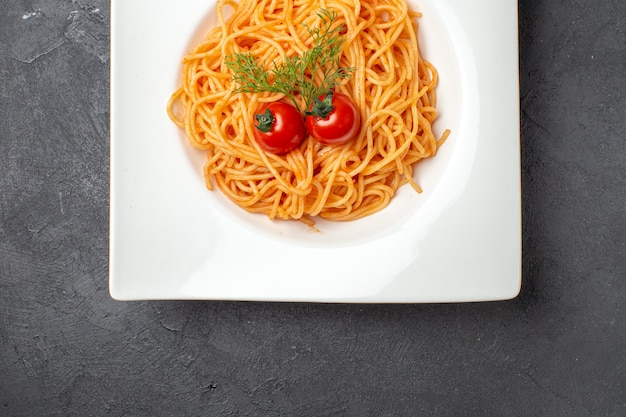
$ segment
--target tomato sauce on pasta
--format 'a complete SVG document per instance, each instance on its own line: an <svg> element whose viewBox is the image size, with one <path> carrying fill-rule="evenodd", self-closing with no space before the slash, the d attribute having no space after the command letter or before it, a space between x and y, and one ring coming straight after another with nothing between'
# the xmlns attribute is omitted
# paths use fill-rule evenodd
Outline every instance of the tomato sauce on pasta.
<svg viewBox="0 0 626 417"><path fill-rule="evenodd" d="M202 43L184 57L181 86L172 95L167 107L170 118L185 131L191 145L207 152L204 174L208 189L218 188L232 201L249 212L262 213L273 219L294 219L311 223L316 216L335 221L354 220L377 212L388 205L399 187L407 183L420 193L420 187L413 177L413 167L421 160L434 156L448 135L448 130L439 138L434 135L432 125L437 116L435 90L438 79L437 70L421 56L417 38L419 13L409 10L406 0L265 0L219 0L217 4L217 25L210 30ZM335 90L351 97L361 113L361 127L357 137L344 145L326 146L308 137L297 147L282 156L265 151L253 140L254 112L261 104L283 99L283 95L272 93L233 93L237 86L224 61L226 56L244 51L268 66L294 54L302 54L312 43L309 28L319 24L316 12L322 8L337 12L337 22L345 26L340 62L342 66L355 69L350 77L342 80Z"/></svg>

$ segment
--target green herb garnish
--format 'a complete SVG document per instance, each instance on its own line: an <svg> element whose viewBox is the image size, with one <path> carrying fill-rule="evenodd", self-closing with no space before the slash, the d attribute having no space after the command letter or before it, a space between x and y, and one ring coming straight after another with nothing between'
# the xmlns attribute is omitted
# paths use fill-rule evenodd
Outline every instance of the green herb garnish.
<svg viewBox="0 0 626 417"><path fill-rule="evenodd" d="M292 101L295 107L299 108L296 98L297 93L304 99L305 109L300 109L302 113L314 99L333 89L342 79L350 76L354 68L342 68L339 63L344 38L339 35L344 29L343 25L332 27L337 17L336 12L323 9L317 14L321 20L320 28L311 29L307 27L308 32L314 41L313 46L301 56L293 56L285 57L283 63L279 64L273 62L269 72L262 67L250 53L238 53L229 55L225 59L226 66L232 71L234 80L238 83L239 87L234 90L238 93L256 93L261 92L282 93ZM321 70L323 75L321 83L317 86L313 78L316 73Z"/></svg>

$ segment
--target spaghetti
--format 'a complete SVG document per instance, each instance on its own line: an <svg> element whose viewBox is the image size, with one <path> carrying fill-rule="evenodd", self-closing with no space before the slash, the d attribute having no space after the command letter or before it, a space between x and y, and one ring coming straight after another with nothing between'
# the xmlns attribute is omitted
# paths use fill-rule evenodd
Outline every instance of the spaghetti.
<svg viewBox="0 0 626 417"><path fill-rule="evenodd" d="M437 81L437 70L420 55L417 37L417 19L421 14L409 11L405 0L261 0L218 0L217 9L218 24L210 30L204 41L183 60L182 86L171 96L168 106L169 117L185 131L192 145L207 152L204 174L209 190L216 186L231 200L249 212L264 213L272 219L296 219L311 223L314 216L336 221L354 220L374 213L387 206L398 188L407 182L420 193L420 188L413 178L414 163L435 155L448 133L437 139L430 128L437 116L435 88ZM309 136L295 149L282 156L263 151L253 138L254 111L264 103L283 99L283 95L272 93L232 93L237 87L223 57L246 51L268 66L289 56L303 54L312 43L310 28L318 24L316 12L322 8L337 11L338 22L346 27L339 65L354 68L351 77L342 80L335 90L350 96L360 110L362 123L359 136L344 145L324 146Z"/></svg>

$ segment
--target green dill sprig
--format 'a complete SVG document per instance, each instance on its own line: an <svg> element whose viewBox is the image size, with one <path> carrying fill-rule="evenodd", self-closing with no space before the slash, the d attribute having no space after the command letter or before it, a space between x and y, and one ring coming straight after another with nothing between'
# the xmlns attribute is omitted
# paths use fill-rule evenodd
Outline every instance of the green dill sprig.
<svg viewBox="0 0 626 417"><path fill-rule="evenodd" d="M268 72L260 66L252 54L248 53L237 53L226 57L225 62L226 66L230 69L233 74L233 78L237 83L240 86L233 91L236 93L255 93L260 92L281 93L288 97L293 101L294 105L298 108L298 104L293 93L295 90L295 79L291 79L282 74L285 72L285 64L279 67L274 62L272 70Z"/></svg>
<svg viewBox="0 0 626 417"><path fill-rule="evenodd" d="M312 29L307 26L307 30L314 41L313 47L304 53L301 59L303 67L303 73L301 76L301 83L298 84L298 90L308 107L312 100L331 90L340 83L341 79L349 77L355 68L342 68L340 65L340 59L343 43L343 38L339 35L344 29L343 25L332 28L338 14L334 11L329 11L322 8L318 14L321 20L321 28ZM316 85L311 76L321 69L323 74L321 85Z"/></svg>
<svg viewBox="0 0 626 417"><path fill-rule="evenodd" d="M229 55L225 59L225 64L233 74L233 78L239 86L234 91L238 93L256 93L261 92L282 93L292 101L296 108L299 108L296 98L297 93L303 98L306 110L313 99L318 97L331 90L339 84L342 79L350 76L354 69L341 67L340 62L343 40L341 33L344 29L344 25L334 25L337 18L336 12L323 9L318 12L318 16L321 20L319 28L305 27L313 40L313 46L300 56L293 56L285 57L282 64L273 63L269 72L265 70L250 53L238 53ZM317 84L314 79L315 74L321 70L322 76L321 82Z"/></svg>

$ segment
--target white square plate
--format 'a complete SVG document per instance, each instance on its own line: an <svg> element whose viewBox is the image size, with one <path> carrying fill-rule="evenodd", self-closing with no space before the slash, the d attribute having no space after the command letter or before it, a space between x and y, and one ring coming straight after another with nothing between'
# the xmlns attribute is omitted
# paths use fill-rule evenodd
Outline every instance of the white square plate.
<svg viewBox="0 0 626 417"><path fill-rule="evenodd" d="M517 0L409 0L412 8L423 12L419 34L423 55L439 69L438 108L440 115L434 130L449 128L453 132L436 157L419 164L416 174L425 193L417 194L408 186L402 187L388 208L364 219L346 223L317 222L318 233L297 222L271 221L264 216L248 213L231 204L219 191L207 192L202 175L205 154L191 149L182 133L168 118L165 109L168 98L179 84L181 58L200 41L214 21L213 1L117 0L112 1L111 104L110 295L117 300L163 299L202 299L278 301L400 303L482 301L510 299L519 293L521 281L521 221Z"/></svg>

